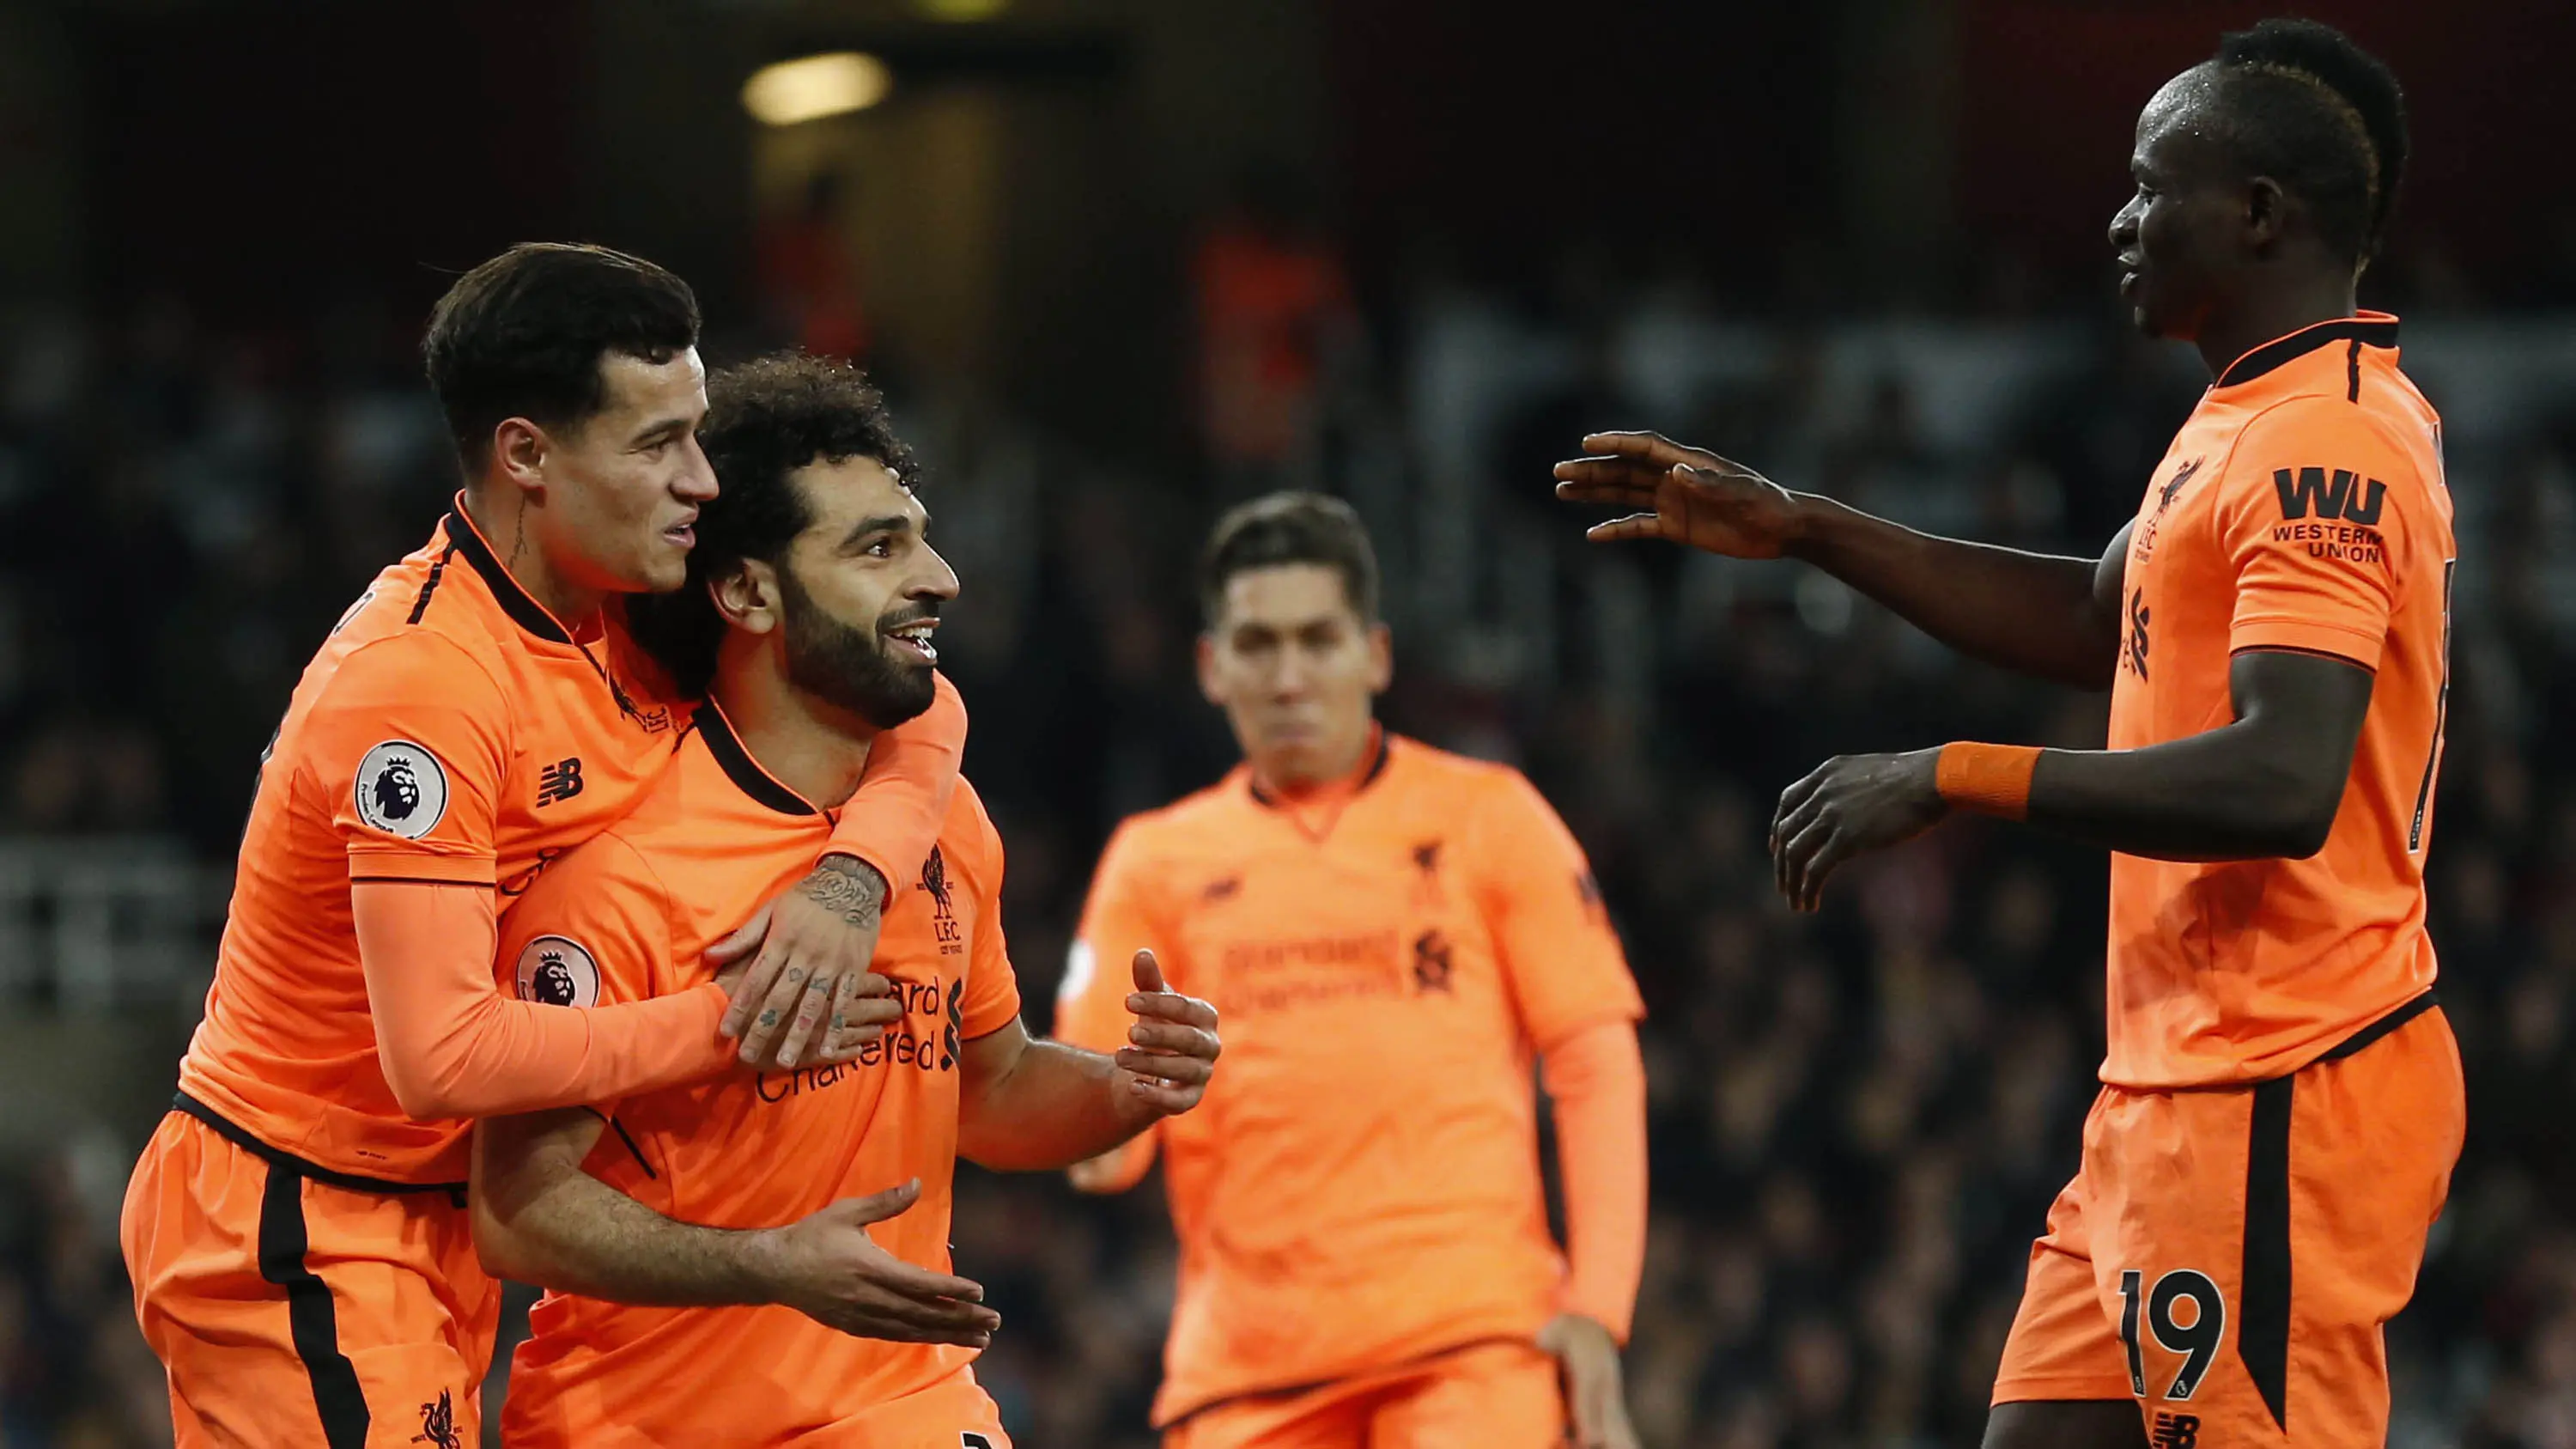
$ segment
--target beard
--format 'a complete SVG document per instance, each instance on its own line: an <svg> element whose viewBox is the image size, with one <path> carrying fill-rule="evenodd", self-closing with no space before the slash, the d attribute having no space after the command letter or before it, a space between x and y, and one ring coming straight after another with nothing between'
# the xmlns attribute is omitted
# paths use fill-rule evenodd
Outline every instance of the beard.
<svg viewBox="0 0 2576 1449"><path fill-rule="evenodd" d="M931 667L890 659L879 637L886 629L936 615L936 606L911 605L891 610L868 629L850 626L817 606L789 569L778 572L786 609L784 637L786 677L792 686L858 716L879 730L891 730L925 712L935 700L936 681Z"/></svg>

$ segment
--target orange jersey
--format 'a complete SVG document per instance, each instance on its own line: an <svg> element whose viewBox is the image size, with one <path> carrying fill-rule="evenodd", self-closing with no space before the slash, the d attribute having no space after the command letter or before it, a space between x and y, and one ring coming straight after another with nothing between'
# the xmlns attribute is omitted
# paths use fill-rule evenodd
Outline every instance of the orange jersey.
<svg viewBox="0 0 2576 1449"><path fill-rule="evenodd" d="M465 1177L466 1121L412 1121L397 1102L381 1066L351 908L351 885L371 881L447 883L494 889L504 912L550 862L628 812L671 762L681 719L645 683L654 673L621 632L600 624L587 642L519 588L459 503L423 548L382 573L344 615L302 676L263 762L205 1016L180 1067L181 1092L264 1144L334 1172L405 1183L454 1182ZM708 1070L728 1059L708 1016Z"/></svg>
<svg viewBox="0 0 2576 1449"><path fill-rule="evenodd" d="M729 1229L786 1225L836 1201L921 1180L916 1205L868 1231L880 1248L916 1266L945 1273L958 1124L960 1043L1007 1026L1020 1008L1000 922L1001 844L979 801L962 780L920 883L887 908L873 969L892 980L908 1014L852 1063L716 1081L599 1104L613 1122L584 1165L591 1174L668 1217ZM531 1311L531 1337L515 1354L504 1432L511 1445L867 1443L869 1414L962 1374L974 1350L851 1338L785 1307L653 1308L549 1292ZM702 708L677 765L631 816L541 876L503 923L502 969L525 998L585 1007L684 990L712 978L701 954L753 909L800 878L832 837L833 813L812 806L759 769L713 705Z"/></svg>
<svg viewBox="0 0 2576 1449"><path fill-rule="evenodd" d="M2446 708L2449 602L2456 551L2436 413L2398 367L2396 318L2367 313L2296 332L2245 355L2211 386L2158 467L2133 526L2123 588L2124 628L2108 730L2111 749L2136 749L2201 733L2231 722L2230 660L2237 651L2267 649L2325 654L2375 672L2375 683L2341 805L2325 848L2313 857L2206 864L2112 856L2106 1083L2143 1090L2252 1081L2289 1074L2432 985L2437 962L2425 928L2423 873Z"/></svg>
<svg viewBox="0 0 2576 1449"><path fill-rule="evenodd" d="M1533 1056L1596 1024L1637 1019L1643 1008L1581 851L1552 810L1519 773L1388 736L1359 789L1328 820L1270 801L1244 768L1209 790L1122 824L1099 865L1059 1008L1058 1036L1100 1050L1124 1044L1130 955L1152 947L1174 989L1212 1000L1224 1018L1225 1057L1199 1109L1158 1125L1182 1260L1158 1424L1231 1396L1370 1373L1477 1340L1530 1337L1553 1312L1566 1268L1547 1226L1537 1142Z"/></svg>

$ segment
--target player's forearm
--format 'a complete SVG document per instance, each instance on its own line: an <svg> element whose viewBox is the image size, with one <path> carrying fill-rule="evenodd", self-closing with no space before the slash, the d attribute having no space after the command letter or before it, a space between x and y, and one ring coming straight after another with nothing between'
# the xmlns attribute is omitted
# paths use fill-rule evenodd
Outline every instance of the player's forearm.
<svg viewBox="0 0 2576 1449"><path fill-rule="evenodd" d="M1592 1317L1622 1343L1627 1339L1642 1271L1648 1211L1648 1186L1645 1077L1634 1026L1621 1019L1585 1029L1544 1053L1541 1066L1553 1106L1567 1224L1569 1275L1560 1299L1561 1310Z"/></svg>
<svg viewBox="0 0 2576 1449"><path fill-rule="evenodd" d="M945 678L936 674L933 706L917 718L879 736L872 747L867 771L858 789L845 806L832 836L833 850L864 863L880 877L888 897L919 875L951 806L968 726L962 698Z"/></svg>
<svg viewBox="0 0 2576 1449"><path fill-rule="evenodd" d="M699 1081L726 1069L732 1056L716 1031L726 1000L713 985L644 1001L583 1010L517 1001L498 992L492 970L497 931L490 891L480 887L366 882L352 887L353 911L382 1069L399 1105L416 1120L494 1116L589 1103Z"/></svg>
<svg viewBox="0 0 2576 1449"><path fill-rule="evenodd" d="M2120 751L2043 751L2031 777L2028 822L2129 855L2184 861L2303 858L2323 848L2340 800L2340 776L2321 782L2314 764L2297 758L2247 720L2167 744Z"/></svg>
<svg viewBox="0 0 2576 1449"><path fill-rule="evenodd" d="M576 1165L533 1182L518 1181L487 1187L478 1177L474 1208L475 1241L486 1268L497 1276L552 1289L631 1304L676 1307L754 1304L774 1301L774 1245L768 1232L718 1229L677 1222L598 1181Z"/></svg>
<svg viewBox="0 0 2576 1449"><path fill-rule="evenodd" d="M1799 525L1785 552L1824 570L1958 651L2004 668L2085 689L2103 690L2111 683L2118 650L2118 622L2104 615L2093 593L2097 560L2038 554L1924 534L1816 495L1798 495Z"/></svg>
<svg viewBox="0 0 2576 1449"><path fill-rule="evenodd" d="M1065 1168L1111 1151L1160 1118L1151 1106L1118 1088L1118 1071L1111 1058L1053 1041L1031 1041L1008 1070L986 1086L972 1102L960 1105L959 1155L992 1170L1037 1171Z"/></svg>

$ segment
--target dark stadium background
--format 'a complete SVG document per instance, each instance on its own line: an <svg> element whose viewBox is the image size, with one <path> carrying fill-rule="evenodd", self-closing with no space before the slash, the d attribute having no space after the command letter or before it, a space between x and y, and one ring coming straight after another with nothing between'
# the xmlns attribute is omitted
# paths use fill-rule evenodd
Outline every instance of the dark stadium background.
<svg viewBox="0 0 2576 1449"><path fill-rule="evenodd" d="M2190 356L2125 339L2112 313L2102 227L2123 196L2130 121L2155 84L2265 7L2194 0L1911 0L1495 6L1460 0L557 0L378 4L0 0L0 1445L166 1444L159 1371L133 1329L114 1247L115 1207L201 999L256 756L308 651L370 573L420 540L454 480L412 353L425 307L457 270L520 238L593 238L655 256L698 285L718 361L795 340L866 349L930 467L929 498L967 589L942 640L977 718L968 758L1012 849L1008 918L1033 1025L1042 1026L1093 851L1115 818L1208 781L1229 757L1187 674L1189 547L1222 501L1288 482L1350 495L1377 529L1401 651L1398 727L1527 767L1591 849L1648 995L1657 1215L1629 1374L1639 1425L1656 1449L1974 1443L2027 1242L2072 1159L2098 1047L2103 860L2017 831L1954 825L1843 880L1811 923L1770 898L1760 830L1777 789L1828 752L1978 737L2098 743L2103 704L1970 669L1816 575L1586 547L1545 495L1546 466L1591 426L1656 426L1927 526L2092 552L2119 522L2199 382ZM2502 0L2316 0L2408 82L2419 144L2394 248L2363 294L2409 317L2409 364L2446 412L2463 560L2455 698L2432 870L2444 990L2471 1066L2473 1134L2415 1306L2394 1328L2398 1445L2576 1446L2576 1000L2576 208L2562 77L2576 7ZM1140 1446L1172 1261L1153 1193L1103 1204L968 1171L954 1237L1007 1320L984 1371L1023 1444ZM767 128L738 99L760 65L839 50L877 56L894 88L868 111Z"/></svg>

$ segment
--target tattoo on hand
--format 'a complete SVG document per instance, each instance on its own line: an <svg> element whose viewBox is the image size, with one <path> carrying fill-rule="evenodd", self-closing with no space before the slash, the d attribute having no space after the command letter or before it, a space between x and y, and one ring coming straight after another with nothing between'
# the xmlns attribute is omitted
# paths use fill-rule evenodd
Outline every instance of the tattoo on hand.
<svg viewBox="0 0 2576 1449"><path fill-rule="evenodd" d="M872 868L850 856L832 855L824 857L799 886L808 899L840 914L848 925L861 929L874 929L878 923L885 892L885 882Z"/></svg>

